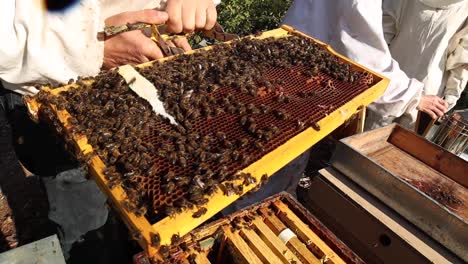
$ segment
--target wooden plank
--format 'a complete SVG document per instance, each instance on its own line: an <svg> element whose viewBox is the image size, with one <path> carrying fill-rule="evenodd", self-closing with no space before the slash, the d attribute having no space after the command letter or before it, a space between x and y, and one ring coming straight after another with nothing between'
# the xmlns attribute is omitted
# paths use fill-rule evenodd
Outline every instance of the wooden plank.
<svg viewBox="0 0 468 264"><path fill-rule="evenodd" d="M468 177L466 177L468 169L468 162L436 145L431 143L425 139L416 135L413 133L399 126L395 126L388 139L389 142L436 170L460 184L466 188L468 188Z"/></svg>
<svg viewBox="0 0 468 264"><path fill-rule="evenodd" d="M249 264L262 264L262 262L238 233L231 232L230 228L228 226L224 226L223 229L224 234L227 236L227 242L230 247L234 252L235 256L233 256L236 260L242 263Z"/></svg>
<svg viewBox="0 0 468 264"><path fill-rule="evenodd" d="M452 204L447 200L441 199L437 202L442 206L454 213L464 220L468 220L468 189L449 178L444 176L441 172L437 171L401 149L385 141L387 145L379 151L372 152L368 157L391 173L393 175L403 180L421 192L424 192L424 188L428 189L432 186L436 186L444 193L450 194L453 200L461 201L457 204ZM402 166L402 164L411 164L411 166ZM425 194L433 198L430 192Z"/></svg>
<svg viewBox="0 0 468 264"><path fill-rule="evenodd" d="M216 221L212 222L208 225L206 225L202 228L200 228L195 231L191 232L191 234L190 238L197 241L213 234L217 231L220 227L229 223L229 221L227 218L223 218Z"/></svg>
<svg viewBox="0 0 468 264"><path fill-rule="evenodd" d="M286 222L290 227L294 229L302 241L307 241L306 243L311 250L316 250L316 248L313 248L313 243L318 248L325 257L325 259L330 259L326 263L343 264L346 262L340 257L319 237L311 230L307 224L306 224L293 213L286 204L278 200L273 203L275 207L280 210L279 217L282 221Z"/></svg>
<svg viewBox="0 0 468 264"><path fill-rule="evenodd" d="M195 259L194 260L196 264L211 264L211 263L207 257L207 253L205 252L198 252L193 249L192 248L189 252L190 254L194 254L195 255Z"/></svg>
<svg viewBox="0 0 468 264"><path fill-rule="evenodd" d="M365 124L366 111L366 107L363 107L359 110L358 115L358 119L357 124L358 122L355 133L358 134L362 133L364 132Z"/></svg>
<svg viewBox="0 0 468 264"><path fill-rule="evenodd" d="M285 260L290 263L301 263L301 262L292 251L287 248L283 243L273 232L263 221L260 217L256 217L252 222L253 223L253 227L258 233L258 234L263 240L273 251L277 256L283 260Z"/></svg>
<svg viewBox="0 0 468 264"><path fill-rule="evenodd" d="M222 261L226 246L227 242L227 238L228 239L226 234L222 234L222 236L218 238L219 244L218 254L217 254L216 258L215 263L222 263Z"/></svg>
<svg viewBox="0 0 468 264"><path fill-rule="evenodd" d="M292 237L286 244L287 247L294 252L299 259L304 263L317 264L321 263L319 259L314 255L309 250L297 237ZM279 218L266 208L260 208L259 210L262 214L265 219L266 225L278 236L280 232L288 228Z"/></svg>
<svg viewBox="0 0 468 264"><path fill-rule="evenodd" d="M195 262L198 264L211 264L211 263L205 254L198 254L196 257Z"/></svg>
<svg viewBox="0 0 468 264"><path fill-rule="evenodd" d="M290 263L283 258L281 259L277 257L274 253L252 229L243 228L240 230L240 234L248 244L250 247L262 261L264 263L279 264Z"/></svg>

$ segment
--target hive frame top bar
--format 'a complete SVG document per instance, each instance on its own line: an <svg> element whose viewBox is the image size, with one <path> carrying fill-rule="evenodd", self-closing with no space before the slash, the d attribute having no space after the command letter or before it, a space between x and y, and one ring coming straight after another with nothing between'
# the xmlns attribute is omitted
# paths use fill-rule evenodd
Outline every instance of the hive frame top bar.
<svg viewBox="0 0 468 264"><path fill-rule="evenodd" d="M349 63L353 68L371 73L375 80L372 86L319 121L320 132L309 127L279 147L265 155L260 159L243 170L243 172L252 174L259 182L263 174L271 175L280 169L341 125L361 108L366 106L382 95L389 83L388 79L353 62L332 50L330 46L314 39L313 40L343 61ZM123 207L122 202L127 198L122 186L117 186L111 190L102 172L105 167L104 162L95 154L91 159L89 165L89 172L103 192L108 196L115 209L120 213L123 219L132 232L136 232L141 235L139 242L149 255L154 255L157 249L151 246L150 233L159 233L161 240L161 244L169 244L173 234L185 235L239 198L239 195L225 196L220 189L211 196L209 201L205 206L209 211L198 219L191 216L197 209L184 211L172 217L167 217L156 223L152 224L144 217L138 217ZM280 28L265 32L254 38L261 39L272 37L286 37L291 34L313 39L287 25ZM93 153L93 148L88 144L86 136L82 135L71 134L75 146L84 154ZM41 105L33 98L24 98L32 119L38 121L38 112ZM59 111L53 106L58 119L62 124L66 131L70 132L71 126L67 120L70 115L65 111ZM52 90L46 87L44 89L54 95L71 88L76 88L76 84L72 84ZM155 63L159 63L169 60L174 57L169 57L136 66L142 68L151 66ZM187 52L189 54L211 49L211 46L206 48ZM254 184L244 188L244 194L254 188ZM93 81L87 81L90 85Z"/></svg>

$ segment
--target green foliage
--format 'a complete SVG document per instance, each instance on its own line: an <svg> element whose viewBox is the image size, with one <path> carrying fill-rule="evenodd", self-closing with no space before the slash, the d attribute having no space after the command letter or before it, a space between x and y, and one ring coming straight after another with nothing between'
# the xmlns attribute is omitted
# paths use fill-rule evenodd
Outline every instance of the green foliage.
<svg viewBox="0 0 468 264"><path fill-rule="evenodd" d="M223 27L226 32L237 34L242 36L275 28L279 26L284 15L291 4L293 0L222 0L221 5L217 8L218 12L218 21Z"/></svg>

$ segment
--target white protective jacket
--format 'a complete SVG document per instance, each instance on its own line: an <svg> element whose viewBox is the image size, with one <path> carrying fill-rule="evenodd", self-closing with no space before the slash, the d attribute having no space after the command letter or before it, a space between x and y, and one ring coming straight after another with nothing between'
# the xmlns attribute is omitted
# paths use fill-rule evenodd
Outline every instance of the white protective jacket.
<svg viewBox="0 0 468 264"><path fill-rule="evenodd" d="M468 1L464 0L383 0L383 24L385 37L388 44L393 58L399 62L401 69L411 76L424 83L423 95L437 95L444 98L449 103L449 107L453 107L466 85L468 77Z"/></svg>
<svg viewBox="0 0 468 264"><path fill-rule="evenodd" d="M410 78L400 67L399 63L392 56L391 51L386 42L383 27L383 12L382 0L296 0L291 7L284 19L284 23L292 26L322 41L331 45L334 49L353 60L388 77L391 81L385 94L368 107L368 116L365 129L371 129L389 124L400 119L404 125L410 127L414 124L416 109L423 92L423 83L414 78ZM414 44L406 42L407 47ZM413 55L407 52L407 56ZM421 48L425 48L424 44Z"/></svg>
<svg viewBox="0 0 468 264"><path fill-rule="evenodd" d="M1 0L0 5L0 35L2 39L0 43L0 78L4 87L22 94L33 94L38 91L30 84L41 82L52 81L65 83L70 79L79 76L92 76L99 73L103 61L104 43L97 39L98 32L102 31L104 27L104 20L108 17L126 11L135 11L150 8L164 9L166 1L150 0L117 1L113 0L83 0L62 12L48 12L44 6L46 1L40 0L27 1L23 0ZM220 1L214 0L217 5Z"/></svg>

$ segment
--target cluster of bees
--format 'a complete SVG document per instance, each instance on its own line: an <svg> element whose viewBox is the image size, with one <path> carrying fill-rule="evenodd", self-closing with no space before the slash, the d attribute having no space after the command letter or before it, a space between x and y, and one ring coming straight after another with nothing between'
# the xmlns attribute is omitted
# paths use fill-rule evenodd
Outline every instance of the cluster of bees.
<svg viewBox="0 0 468 264"><path fill-rule="evenodd" d="M318 74L324 74L339 82L354 83L362 80L361 74L351 69L348 64L342 63L333 55L312 41L292 35L285 38L270 38L261 40L249 38L215 46L210 50L187 55L180 55L162 63L157 62L151 67L137 68L141 75L154 84L167 112L174 117L178 125L171 124L167 119L153 112L150 105L130 90L129 86L116 70L101 73L90 83L78 81L74 84L81 87L61 92L59 96L53 97L39 96L43 100L55 104L59 110L67 110L71 117L68 121L75 133L86 135L88 142L106 165L104 174L109 182L110 188L119 185L125 190L129 199L124 206L138 215L144 215L153 220L178 213L185 209L197 208L194 218L201 217L206 211L207 197L220 188L225 195L242 194L244 186L257 184L256 177L239 171L288 139L279 137L285 130L297 133L308 127L321 130L314 120L299 119L288 111L288 104L302 98L312 98L318 96L314 91L288 94L284 79L266 77L265 72L271 69L298 69L296 74L315 80ZM329 83L323 88L333 90L333 83Z"/></svg>

